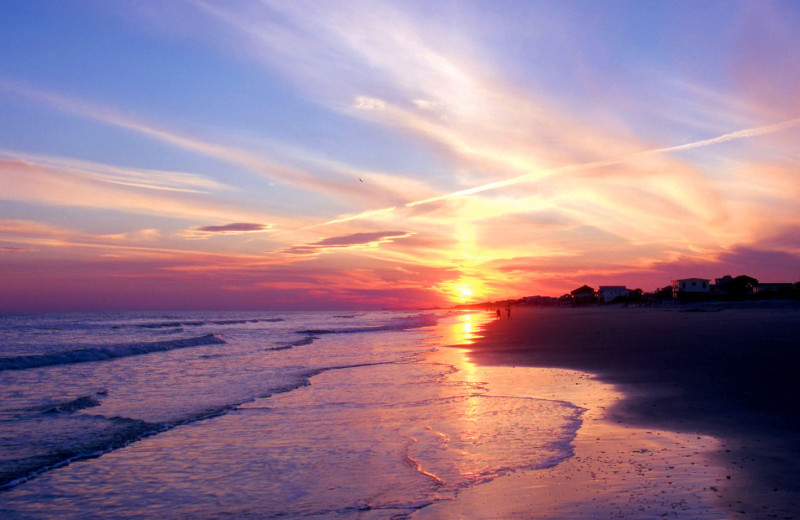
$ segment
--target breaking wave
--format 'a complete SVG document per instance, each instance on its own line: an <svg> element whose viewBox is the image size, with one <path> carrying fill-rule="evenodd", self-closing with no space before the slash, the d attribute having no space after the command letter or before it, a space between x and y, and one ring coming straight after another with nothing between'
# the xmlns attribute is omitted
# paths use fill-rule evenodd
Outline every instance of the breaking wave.
<svg viewBox="0 0 800 520"><path fill-rule="evenodd" d="M32 409L39 413L22 419L19 424L28 423L30 432L25 447L26 452L10 459L0 459L0 491L11 488L30 480L46 472L78 461L97 457L124 447L143 439L186 425L224 415L249 401L291 391L309 385L311 377L327 370L348 367L333 367L305 371L290 375L281 383L248 398L220 406L199 410L187 416L173 420L154 422L117 416L108 417L98 414L77 414L73 412L102 405L99 400L107 395L108 391L104 389L92 395L82 396L65 402L52 404ZM59 442L54 445L52 437L58 437Z"/></svg>
<svg viewBox="0 0 800 520"><path fill-rule="evenodd" d="M97 398L105 394L105 390L96 394L83 396L64 402L48 405L42 408L42 413L73 413L85 409L98 406L101 404Z"/></svg>
<svg viewBox="0 0 800 520"><path fill-rule="evenodd" d="M151 342L143 342L87 348L82 348L48 354L7 357L0 358L0 371L7 370L18 370L58 365L64 365L113 359L198 346L217 344L222 344L226 342L217 334L209 334L192 338Z"/></svg>
<svg viewBox="0 0 800 520"><path fill-rule="evenodd" d="M389 323L385 323L377 325L369 325L354 327L328 328L322 329L305 329L296 331L296 333L312 336L330 334L349 334L390 331L398 331L426 327L435 325L439 319L435 315L431 314L422 314L394 319Z"/></svg>
<svg viewBox="0 0 800 520"><path fill-rule="evenodd" d="M285 318L276 318L246 319L211 320L207 321L166 321L160 322L138 323L133 327L148 329L175 328L186 327L196 327L208 325L235 325L251 323L272 323L285 321Z"/></svg>

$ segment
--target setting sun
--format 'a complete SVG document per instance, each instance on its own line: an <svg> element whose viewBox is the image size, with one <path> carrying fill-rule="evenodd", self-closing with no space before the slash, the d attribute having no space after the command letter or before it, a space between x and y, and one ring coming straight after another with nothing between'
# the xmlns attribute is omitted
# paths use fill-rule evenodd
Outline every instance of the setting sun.
<svg viewBox="0 0 800 520"><path fill-rule="evenodd" d="M142 0L113 2L1 0L0 45L0 518L341 518L647 518L670 514L686 519L790 517L800 505L800 424L798 416L800 345L800 0L733 1L459 0Z"/></svg>
<svg viewBox="0 0 800 520"><path fill-rule="evenodd" d="M486 299L491 291L487 290L486 281L479 278L471 276L462 276L456 280L435 285L433 289L446 296L449 301L455 304L474 303Z"/></svg>
<svg viewBox="0 0 800 520"><path fill-rule="evenodd" d="M794 282L800 250L797 166L800 118L794 98L797 63L786 50L800 48L794 9L745 3L740 8L703 5L662 18L624 9L622 16L606 5L541 2L478 3L414 2L312 2L313 10L298 2L177 2L162 16L131 6L109 9L58 3L59 15L45 18L29 2L15 1L0 30L0 113L11 115L0 130L0 311L156 308L303 309L434 307L537 295L559 296L585 284L629 284L651 292L678 277L745 273L757 279ZM708 41L697 64L723 63L733 74L702 65L674 75L674 63L683 63L682 46L619 47L652 32ZM720 22L701 35L694 34L697 19ZM615 22L643 16L626 35ZM582 10L612 25L582 24ZM646 82L629 73L647 61ZM143 58L157 45L159 61ZM40 50L70 48L64 55ZM71 70L68 79L50 71Z"/></svg>

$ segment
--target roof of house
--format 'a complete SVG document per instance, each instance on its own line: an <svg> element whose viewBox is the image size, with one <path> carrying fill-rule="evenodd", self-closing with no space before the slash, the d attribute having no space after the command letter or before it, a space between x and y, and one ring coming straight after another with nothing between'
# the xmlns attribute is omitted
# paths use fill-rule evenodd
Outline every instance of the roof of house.
<svg viewBox="0 0 800 520"><path fill-rule="evenodd" d="M629 289L625 286L599 286L599 290L602 291L624 290L628 290Z"/></svg>
<svg viewBox="0 0 800 520"><path fill-rule="evenodd" d="M572 291L571 292L572 295L595 294L593 293L595 292L593 288L588 286L589 285L583 285L583 286L579 288Z"/></svg>

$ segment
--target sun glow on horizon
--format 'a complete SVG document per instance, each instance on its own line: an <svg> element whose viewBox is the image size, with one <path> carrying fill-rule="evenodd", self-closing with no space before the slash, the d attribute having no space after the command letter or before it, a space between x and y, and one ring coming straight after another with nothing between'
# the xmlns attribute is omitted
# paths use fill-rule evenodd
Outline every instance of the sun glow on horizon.
<svg viewBox="0 0 800 520"><path fill-rule="evenodd" d="M432 288L453 304L460 304L475 303L482 300L488 292L486 289L485 281L473 276L460 276L453 280L446 281L435 284Z"/></svg>
<svg viewBox="0 0 800 520"><path fill-rule="evenodd" d="M697 2L666 16L643 9L616 9L594 3L528 2L524 8L498 9L491 3L458 3L458 25L449 3L385 0L345 8L338 2L291 3L278 1L171 3L172 16L152 17L149 8L98 9L59 3L60 16L43 17L34 3L15 0L0 26L0 112L11 116L0 131L0 310L146 308L369 308L464 305L532 295L558 296L583 285L626 284L651 292L675 278L742 273L764 280L795 282L800 254L800 181L798 177L800 126L794 71L800 69L800 14L783 2L718 7ZM635 45L643 28L703 45L675 47L657 39L644 46ZM55 58L69 76L48 74ZM39 51L64 47L75 51L61 55ZM698 35L697 18L708 22ZM159 60L146 59L157 47Z"/></svg>

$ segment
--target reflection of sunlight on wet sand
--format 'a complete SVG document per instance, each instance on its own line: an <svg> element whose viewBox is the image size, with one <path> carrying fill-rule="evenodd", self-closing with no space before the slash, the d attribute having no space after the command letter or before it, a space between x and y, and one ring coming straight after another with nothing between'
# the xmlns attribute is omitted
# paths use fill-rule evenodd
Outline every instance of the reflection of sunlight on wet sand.
<svg viewBox="0 0 800 520"><path fill-rule="evenodd" d="M468 350L463 348L441 348L431 355L431 361L451 365L457 370L447 376L451 383L466 389L471 396L458 402L452 417L443 418L452 437L459 436L470 445L470 455L463 458L459 471L464 477L473 474L485 457L514 455L502 452L503 448L525 450L525 444L498 445L488 440L504 434L504 429L514 428L518 420L537 422L537 418L516 415L505 420L497 415L516 410L502 406L507 399L531 398L547 402L567 402L583 408L582 424L571 444L575 454L551 468L502 473L490 481L461 490L455 499L438 503L412 514L413 519L464 518L549 518L572 519L615 516L651 518L654 514L679 512L687 517L706 519L724 518L714 504L713 490L725 483L722 469L711 461L709 454L719 449L719 441L711 437L638 428L619 424L607 412L625 396L615 386L598 381L593 375L570 370L529 367L504 367L480 366L470 362ZM445 345L471 345L488 315L460 316L447 330Z"/></svg>
<svg viewBox="0 0 800 520"><path fill-rule="evenodd" d="M474 343L475 339L481 337L475 333L475 330L486 321L486 313L464 313L456 316L454 322L446 327L442 344L450 346L469 345Z"/></svg>
<svg viewBox="0 0 800 520"><path fill-rule="evenodd" d="M444 363L451 365L458 371L457 377L468 385L474 390L482 389L482 384L476 372L476 365L470 362L466 349L462 348L472 344L481 337L477 332L483 324L491 320L490 314L484 312L458 314L452 323L445 325L443 332L442 345L450 346L450 348L442 349L437 357Z"/></svg>
<svg viewBox="0 0 800 520"><path fill-rule="evenodd" d="M542 398L527 387L540 382L541 378L523 378L507 388L492 381L503 381L503 368L481 367L470 361L468 350L462 347L472 344L477 339L482 325L495 317L485 312L450 316L440 324L442 344L454 346L438 349L428 355L428 362L450 366L453 370L446 373L441 395L448 403L440 408L440 413L423 426L432 434L448 439L446 450L456 453L457 467L435 472L445 480L454 476L452 470L461 476L457 480L476 478L489 480L517 468L546 466L566 456L562 453L571 437L568 432L573 429L581 410L561 399ZM514 373L523 376L524 369Z"/></svg>

